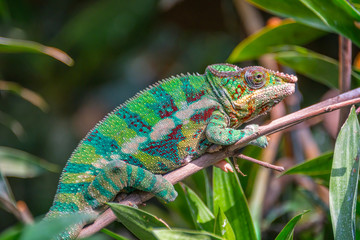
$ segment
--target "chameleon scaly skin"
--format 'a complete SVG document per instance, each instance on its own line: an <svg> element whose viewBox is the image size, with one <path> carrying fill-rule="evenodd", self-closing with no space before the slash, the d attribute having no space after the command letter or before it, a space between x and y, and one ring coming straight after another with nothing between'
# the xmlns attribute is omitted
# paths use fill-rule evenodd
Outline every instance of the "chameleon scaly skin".
<svg viewBox="0 0 360 240"><path fill-rule="evenodd" d="M250 134L257 130L257 125L250 125L243 129L237 130L240 125L255 118L271 109L277 103L294 92L297 79L295 76L272 71L259 66L242 68L228 64L215 64L207 67L205 74L180 75L166 79L142 91L110 113L90 131L77 147L68 161L62 173L53 204L46 218L64 214L81 212L98 213L104 210L106 202L112 201L119 192L127 193L135 189L148 191L168 202L174 200L177 194L172 185L166 180L161 175L169 172L204 154L211 144L229 145ZM59 239L71 239L76 237L84 224L79 224L61 235ZM262 136L250 143L265 148L267 144L266 136Z"/></svg>

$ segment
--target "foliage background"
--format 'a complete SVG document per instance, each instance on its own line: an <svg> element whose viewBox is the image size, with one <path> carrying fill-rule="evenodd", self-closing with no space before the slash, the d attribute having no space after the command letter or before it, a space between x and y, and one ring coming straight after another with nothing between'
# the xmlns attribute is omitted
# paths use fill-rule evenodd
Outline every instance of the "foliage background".
<svg viewBox="0 0 360 240"><path fill-rule="evenodd" d="M229 0L196 1L186 0L173 1L169 0L132 0L80 1L60 0L47 1L39 0L0 0L0 35L9 38L30 40L63 50L75 60L74 67L69 67L45 55L28 53L0 53L0 79L15 82L41 95L46 101L48 105L47 111L43 111L20 97L7 91L0 91L0 119L7 114L19 122L22 127L16 135L7 126L0 124L0 145L23 150L57 165L61 169L81 138L108 112L143 88L159 80L179 73L192 72L202 73L207 65L214 63L225 62L236 45L247 36L233 1ZM39 216L47 212L52 202L60 172L44 172L33 178L8 177L8 181L14 193L15 199L25 201L34 216ZM329 88L300 75L298 88L302 96L301 108L319 101ZM338 35L329 33L305 46L319 53L338 59ZM320 124L313 128L315 137L322 151L333 149L334 141ZM147 208L171 223L180 218L160 206L156 200L151 201L156 204ZM0 232L18 222L13 215L0 210ZM289 186L283 194L285 199L294 193L295 189ZM259 10L260 16L265 22L273 15ZM190 227L186 220L177 220L177 227ZM245 61L238 64L242 66L257 64L257 61ZM200 188L189 180L189 184L195 189ZM251 167L246 165L242 170L246 173ZM243 181L252 181L246 176ZM283 223L290 219L285 216ZM354 47L353 52L357 53L358 49Z"/></svg>

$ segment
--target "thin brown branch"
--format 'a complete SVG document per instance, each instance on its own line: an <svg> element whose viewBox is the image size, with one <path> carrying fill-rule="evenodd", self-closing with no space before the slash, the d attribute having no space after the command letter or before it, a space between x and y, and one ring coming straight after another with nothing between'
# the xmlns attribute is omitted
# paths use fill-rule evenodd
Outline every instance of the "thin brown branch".
<svg viewBox="0 0 360 240"><path fill-rule="evenodd" d="M348 39L343 36L339 35L339 89L341 93L343 93L351 89L351 77L352 65L351 61L352 55L352 45L351 40ZM340 130L341 127L344 123L349 113L350 109L350 107L346 107L348 108L343 108L340 110L340 114L338 130Z"/></svg>
<svg viewBox="0 0 360 240"><path fill-rule="evenodd" d="M163 176L173 185L200 170L210 166L219 161L227 157L234 156L235 151L240 148L245 146L248 142L261 136L277 132L306 120L307 119L344 107L352 105L360 102L360 88L358 88L353 90L311 106L273 121L267 125L259 127L259 131L246 138L241 139L235 144L225 148L218 152L206 154L193 161L188 164ZM82 230L79 237L83 237L90 236L114 221L116 218L112 211L109 209L99 216L95 222ZM134 192L118 203L127 205L131 204L138 205L148 200L154 196L150 193L144 192Z"/></svg>
<svg viewBox="0 0 360 240"><path fill-rule="evenodd" d="M245 155L243 154L238 154L234 157L237 157L254 163L273 170L281 172L285 170L284 167L281 166L277 166L266 162L261 161Z"/></svg>

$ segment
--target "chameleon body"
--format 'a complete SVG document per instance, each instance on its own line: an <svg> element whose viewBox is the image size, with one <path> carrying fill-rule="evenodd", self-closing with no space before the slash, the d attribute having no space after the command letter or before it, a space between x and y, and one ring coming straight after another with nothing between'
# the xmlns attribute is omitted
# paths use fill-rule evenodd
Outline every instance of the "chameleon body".
<svg viewBox="0 0 360 240"><path fill-rule="evenodd" d="M264 113L287 96L294 92L297 79L295 76L272 71L259 66L242 68L228 64L215 64L207 67L205 74L194 74L180 75L166 79L142 91L110 113L89 132L74 151L63 170L53 204L46 218L69 213L98 213L104 210L106 202L112 201L119 192L127 193L135 189L148 191L168 202L174 200L177 194L173 187L162 175L182 166L204 154L211 144L230 145L257 130L256 125L251 125L243 129L237 130L240 125ZM76 237L83 225L76 225L58 237L64 239L71 239ZM250 143L265 148L267 144L266 136L262 136Z"/></svg>

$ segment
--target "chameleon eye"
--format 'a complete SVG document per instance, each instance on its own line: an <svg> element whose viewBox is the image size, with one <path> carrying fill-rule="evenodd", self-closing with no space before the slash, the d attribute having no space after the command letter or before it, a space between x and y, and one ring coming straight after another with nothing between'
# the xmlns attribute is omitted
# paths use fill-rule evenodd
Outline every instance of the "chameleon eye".
<svg viewBox="0 0 360 240"><path fill-rule="evenodd" d="M263 72L256 69L250 69L245 72L245 79L248 84L250 88L254 89L258 89L264 86L266 81L265 75Z"/></svg>

